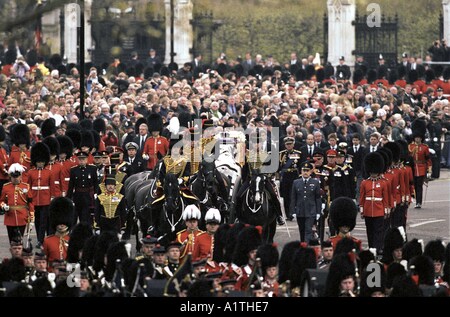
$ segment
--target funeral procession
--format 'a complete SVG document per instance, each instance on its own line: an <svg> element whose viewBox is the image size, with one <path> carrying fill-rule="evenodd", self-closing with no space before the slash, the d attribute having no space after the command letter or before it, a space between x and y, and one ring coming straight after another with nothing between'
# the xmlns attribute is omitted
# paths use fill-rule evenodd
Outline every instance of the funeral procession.
<svg viewBox="0 0 450 317"><path fill-rule="evenodd" d="M450 1L389 0L334 0L304 1L274 0L11 0L0 2L0 292L0 297L388 297L450 297L450 66ZM180 311L216 312L219 307L185 300ZM230 301L220 310L241 311L248 309ZM250 309L264 312L271 302L257 302Z"/></svg>

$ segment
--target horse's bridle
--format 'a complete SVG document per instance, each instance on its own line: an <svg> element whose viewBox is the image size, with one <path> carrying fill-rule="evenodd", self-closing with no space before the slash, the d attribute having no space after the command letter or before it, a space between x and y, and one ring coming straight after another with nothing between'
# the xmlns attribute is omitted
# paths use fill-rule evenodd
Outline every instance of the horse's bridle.
<svg viewBox="0 0 450 317"><path fill-rule="evenodd" d="M167 207L166 209L167 203L167 201L164 202L163 207L164 215L171 227L171 232L174 232L176 227L180 222L181 221L183 212L180 213L180 216L176 222L175 222L173 214L172 212L171 219L169 219L169 217L167 213ZM185 205L182 197L178 197L175 201L175 205L177 206L177 200L180 199L181 201L182 212L185 208Z"/></svg>

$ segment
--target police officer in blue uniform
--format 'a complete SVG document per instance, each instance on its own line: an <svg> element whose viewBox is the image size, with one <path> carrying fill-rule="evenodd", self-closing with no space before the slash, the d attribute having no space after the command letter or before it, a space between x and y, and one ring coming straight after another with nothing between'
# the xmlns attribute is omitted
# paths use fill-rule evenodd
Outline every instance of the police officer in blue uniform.
<svg viewBox="0 0 450 317"><path fill-rule="evenodd" d="M75 222L78 218L80 222L89 223L92 227L92 223L95 205L95 200L99 191L97 175L97 166L87 164L88 157L88 153L80 151L77 155L79 161L79 165L72 167L70 171L70 177L67 195L75 204Z"/></svg>
<svg viewBox="0 0 450 317"><path fill-rule="evenodd" d="M293 216L290 212L291 189L294 181L299 177L300 173L300 166L301 152L294 149L295 142L295 138L291 137L285 137L283 140L286 149L280 152L280 163L279 167L280 185L280 195L283 197L287 220L293 221Z"/></svg>

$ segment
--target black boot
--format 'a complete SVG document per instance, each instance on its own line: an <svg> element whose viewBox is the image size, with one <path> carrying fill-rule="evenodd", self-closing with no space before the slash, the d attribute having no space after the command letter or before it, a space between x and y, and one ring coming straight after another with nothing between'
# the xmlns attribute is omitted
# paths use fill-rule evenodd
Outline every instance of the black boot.
<svg viewBox="0 0 450 317"><path fill-rule="evenodd" d="M284 220L283 216L279 215L280 216L277 216L276 220L278 225L282 226L283 225L285 224L285 220Z"/></svg>

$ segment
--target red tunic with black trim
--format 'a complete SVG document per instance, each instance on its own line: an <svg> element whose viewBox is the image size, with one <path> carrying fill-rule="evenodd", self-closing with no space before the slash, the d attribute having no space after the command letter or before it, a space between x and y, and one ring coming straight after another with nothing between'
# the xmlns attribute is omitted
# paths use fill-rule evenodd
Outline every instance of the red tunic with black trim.
<svg viewBox="0 0 450 317"><path fill-rule="evenodd" d="M70 178L70 172L71 168L78 165L78 158L75 156L73 156L69 159L67 159L61 162L61 191L63 196L65 196L68 190Z"/></svg>
<svg viewBox="0 0 450 317"><path fill-rule="evenodd" d="M204 232L204 231L198 229L192 230L194 231L189 231L186 229L183 230L177 233L177 236L176 241L182 244L183 245L181 249L180 262L187 254L195 252L194 251L195 245L197 242L197 236Z"/></svg>
<svg viewBox="0 0 450 317"><path fill-rule="evenodd" d="M431 158L430 155L429 148L426 144L420 143L422 144L417 144L413 142L408 146L408 150L414 161L414 168L413 173L415 177L425 176L428 168L432 166Z"/></svg>
<svg viewBox="0 0 450 317"><path fill-rule="evenodd" d="M380 176L376 178L370 177L362 181L360 187L360 199L359 204L362 211L362 215L365 217L384 217L386 209L390 208L389 199L390 194L387 181Z"/></svg>
<svg viewBox="0 0 450 317"><path fill-rule="evenodd" d="M22 181L26 183L28 183L28 173L31 167L30 151L28 149L25 151L21 151L18 146L13 145L11 149L11 151L8 164L10 166L15 163L18 163L25 167L25 171L22 175Z"/></svg>
<svg viewBox="0 0 450 317"><path fill-rule="evenodd" d="M54 183L52 183L52 178L51 172L47 166L41 169L34 168L30 170L28 182L31 188L33 199L33 204L36 206L46 206L50 205L51 197L56 197L55 192Z"/></svg>
<svg viewBox="0 0 450 317"><path fill-rule="evenodd" d="M214 245L214 236L207 233L207 232L203 232L197 235L192 256L193 261L197 261L203 259L211 258L213 257Z"/></svg>
<svg viewBox="0 0 450 317"><path fill-rule="evenodd" d="M147 164L147 169L153 170L155 166L159 159L158 154L163 157L167 154L169 147L169 141L165 137L159 136L155 138L152 136L145 141L144 148L141 154L147 154L149 157Z"/></svg>
<svg viewBox="0 0 450 317"><path fill-rule="evenodd" d="M344 236L340 234L334 236L329 238L330 241L334 251L339 241L341 241L344 237L349 238L350 238L355 242L358 247L359 251L363 250L362 249L362 241L350 235L346 236Z"/></svg>
<svg viewBox="0 0 450 317"><path fill-rule="evenodd" d="M62 165L57 162L53 162L55 163L51 163L47 166L51 173L51 183L54 188L54 192L53 197L58 197L62 196L61 189L61 175Z"/></svg>
<svg viewBox="0 0 450 317"><path fill-rule="evenodd" d="M34 214L34 206L32 202L32 194L30 190L30 186L22 181L19 185L14 185L11 183L6 183L3 187L2 193L0 199L0 203L1 207L8 205L10 209L5 213L4 220L4 224L7 226L24 226L28 223L28 219L29 215Z"/></svg>
<svg viewBox="0 0 450 317"><path fill-rule="evenodd" d="M66 260L67 256L67 251L70 237L68 233L62 237L57 235L51 235L45 238L43 244L43 250L47 257L48 263L48 267L51 268L53 261L58 260Z"/></svg>

